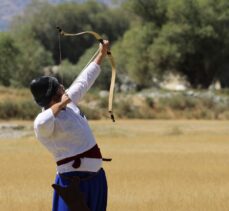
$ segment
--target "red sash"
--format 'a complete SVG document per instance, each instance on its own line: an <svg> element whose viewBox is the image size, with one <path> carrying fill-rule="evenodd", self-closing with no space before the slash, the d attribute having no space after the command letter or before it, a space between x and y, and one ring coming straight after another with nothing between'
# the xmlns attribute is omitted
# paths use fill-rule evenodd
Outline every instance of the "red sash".
<svg viewBox="0 0 229 211"><path fill-rule="evenodd" d="M59 166L65 164L69 162L73 161L75 162L71 165L75 168L79 168L81 164L81 162L80 158L95 158L102 159L104 161L110 161L113 159L107 158L102 158L102 155L99 148L97 144L95 146L90 149L89 150L77 155L70 157L65 158L56 162L58 167Z"/></svg>

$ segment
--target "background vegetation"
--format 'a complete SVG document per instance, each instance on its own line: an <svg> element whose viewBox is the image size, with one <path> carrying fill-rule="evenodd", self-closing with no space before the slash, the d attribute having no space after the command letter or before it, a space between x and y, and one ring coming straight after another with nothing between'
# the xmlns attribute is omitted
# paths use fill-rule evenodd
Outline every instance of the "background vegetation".
<svg viewBox="0 0 229 211"><path fill-rule="evenodd" d="M140 94L124 93L116 93L114 104L114 113L116 118L119 119L123 118L126 119L199 119L214 120L212 119L224 120L229 119L229 112L228 108L229 106L228 91L213 92L209 91L189 91L191 93L160 90L153 90L153 92L158 94L152 95L152 89L146 90ZM25 88L16 89L4 87L0 87L0 119L19 119L32 120L40 112L40 108L35 103L29 90ZM96 120L101 119L108 119L109 115L107 109L108 99L107 95L103 96L98 90L94 90L87 94L79 106L82 111L86 114L87 118Z"/></svg>
<svg viewBox="0 0 229 211"><path fill-rule="evenodd" d="M77 32L91 30L98 32L111 41L113 54L117 63L118 75L116 92L118 92L123 84L134 87L131 91L141 91L152 88L155 81L161 81L167 73L178 73L185 77L189 83L191 89L208 89L210 85L216 81L220 81L222 88L229 88L229 2L225 0L150 0L146 1L130 0L123 1L119 6L113 7L94 1L88 1L84 3L72 3L50 4L44 1L37 0L28 5L23 14L14 18L8 31L0 33L0 85L7 87L29 87L30 80L35 77L44 74L44 69L50 68L49 74L54 74L51 67L56 66L64 84L68 86L79 73L97 48L97 44L92 36L86 35L72 38L66 37L61 38L62 61L60 65L58 34L55 26L59 26L68 32ZM146 103L140 110L146 109L148 113L138 111L133 115L124 115L118 111L119 117L137 117L160 118L155 113L162 110L159 105L164 107L170 103L155 102L151 97L146 97ZM102 68L103 72L95 85L95 90L105 90L109 89L110 67L105 61ZM176 98L171 101L180 101L184 106L168 106L168 111L172 107L175 114L177 109L189 110L188 105L196 104L192 108L202 108L205 103L194 100L190 103L186 103L187 99L176 100ZM13 107L17 110L26 104L29 108L32 104L25 99L20 106L16 106L17 102L1 102L1 109ZM126 114L136 107L126 108L128 101L121 98L117 101L117 106L127 110ZM215 105L214 112L222 109ZM26 114L24 118L31 118L30 114ZM9 113L9 117L14 116ZM101 100L100 104L105 103Z"/></svg>

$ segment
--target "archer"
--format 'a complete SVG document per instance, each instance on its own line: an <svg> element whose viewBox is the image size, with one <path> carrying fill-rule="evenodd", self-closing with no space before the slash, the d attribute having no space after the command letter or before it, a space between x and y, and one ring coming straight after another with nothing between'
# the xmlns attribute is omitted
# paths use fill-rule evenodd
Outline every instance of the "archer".
<svg viewBox="0 0 229 211"><path fill-rule="evenodd" d="M52 211L65 211L69 210L78 211L105 211L107 204L107 182L105 173L102 167L102 155L90 128L87 121L86 117L82 114L77 105L87 91L93 84L101 71L100 64L106 55L109 48L109 42L103 39L103 43L99 47L99 53L94 60L83 70L74 83L69 89L65 91L64 86L58 82L56 78L48 76L41 76L31 81L30 88L36 103L44 109L36 118L34 122L34 128L36 137L52 154L57 164L57 171L55 183L53 186L54 190L53 203Z"/></svg>

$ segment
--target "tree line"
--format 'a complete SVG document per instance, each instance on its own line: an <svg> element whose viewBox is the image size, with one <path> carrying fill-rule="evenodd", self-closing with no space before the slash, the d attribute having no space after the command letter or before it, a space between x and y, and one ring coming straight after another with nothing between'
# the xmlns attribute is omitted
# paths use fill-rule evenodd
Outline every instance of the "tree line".
<svg viewBox="0 0 229 211"><path fill-rule="evenodd" d="M103 4L90 1L83 4L67 3L56 5L51 5L47 3L39 3L35 1L27 7L23 15L16 17L13 21L9 31L0 33L0 84L7 86L28 86L32 78L42 74L45 66L59 65L66 84L70 84L72 79L77 75L98 46L92 36L86 35L75 37L61 37L61 46L62 62L60 66L59 44L56 26L60 26L67 32L78 32L90 30L98 32L111 41L111 46L117 66L119 78L117 82L121 83L123 75L127 76L140 89L152 86L154 77L160 79L168 72L178 72L185 76L193 87L208 88L215 80L219 80L223 87L229 87L229 2L225 0L128 0L118 7L110 8ZM108 63L104 63L102 76L96 85L101 88L108 88L110 68Z"/></svg>

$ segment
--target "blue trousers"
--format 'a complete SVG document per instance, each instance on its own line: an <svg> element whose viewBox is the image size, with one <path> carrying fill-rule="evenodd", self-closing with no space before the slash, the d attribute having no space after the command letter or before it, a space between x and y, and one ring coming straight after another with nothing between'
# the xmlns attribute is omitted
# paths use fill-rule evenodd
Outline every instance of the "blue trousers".
<svg viewBox="0 0 229 211"><path fill-rule="evenodd" d="M65 173L60 175L58 173L56 176L55 184L65 187L69 185L70 181L68 178L74 177L77 176L83 179L80 181L80 189L83 194L85 198L86 203L90 211L106 211L107 201L107 182L105 173L103 169L100 169L99 171L95 173L83 172L76 172L78 171ZM53 201L53 206L52 211L70 211L68 207L59 194L54 190ZM88 179L84 179L85 178L90 178ZM76 201L77 203L77 198Z"/></svg>

